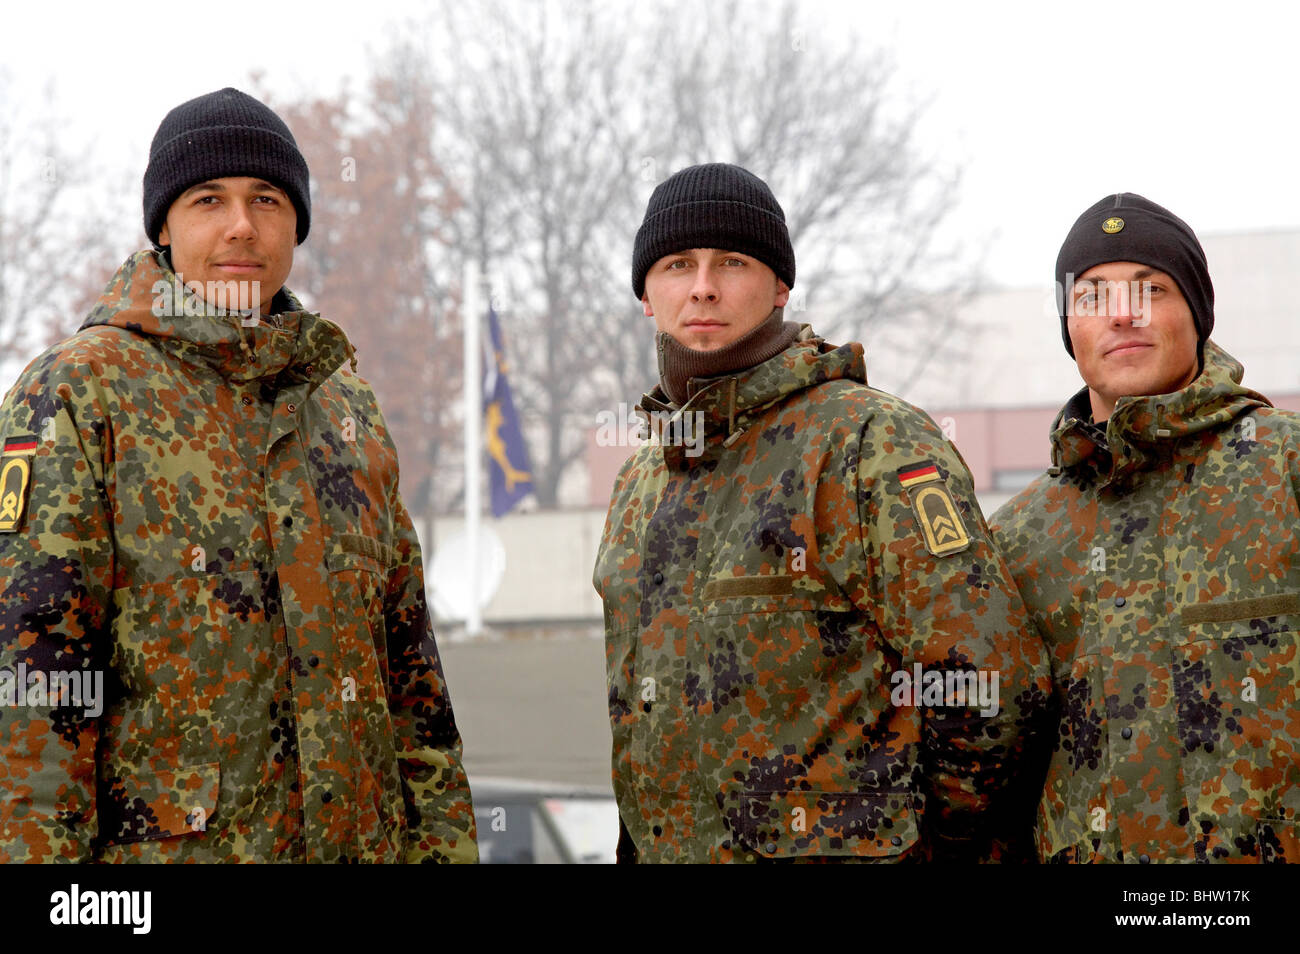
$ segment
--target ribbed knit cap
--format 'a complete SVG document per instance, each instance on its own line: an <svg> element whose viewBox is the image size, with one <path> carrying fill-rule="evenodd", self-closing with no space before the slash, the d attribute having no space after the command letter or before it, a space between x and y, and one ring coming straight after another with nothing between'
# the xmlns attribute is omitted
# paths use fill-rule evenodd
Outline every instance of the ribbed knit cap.
<svg viewBox="0 0 1300 954"><path fill-rule="evenodd" d="M663 256L693 248L711 248L744 253L766 264L790 288L795 284L795 257L782 209L767 184L740 166L720 162L693 166L681 170L659 184L650 196L646 213L634 243L632 283L636 298L643 297L646 272Z"/></svg>
<svg viewBox="0 0 1300 954"><path fill-rule="evenodd" d="M147 235L155 244L172 203L189 187L211 179L242 176L262 178L285 190L297 212L296 233L299 245L307 236L310 225L309 169L287 125L265 104L233 88L229 87L182 103L167 114L154 136L143 182L144 225Z"/></svg>

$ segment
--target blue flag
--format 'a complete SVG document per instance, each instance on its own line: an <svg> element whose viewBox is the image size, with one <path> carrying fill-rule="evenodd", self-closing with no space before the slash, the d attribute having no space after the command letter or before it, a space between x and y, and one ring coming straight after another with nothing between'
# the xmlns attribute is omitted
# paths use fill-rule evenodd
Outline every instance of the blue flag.
<svg viewBox="0 0 1300 954"><path fill-rule="evenodd" d="M507 376L504 350L498 317L493 309L489 309L487 318L490 337L490 351L486 354L483 397L484 413L484 445L487 455L493 517L502 517L534 489L529 460Z"/></svg>

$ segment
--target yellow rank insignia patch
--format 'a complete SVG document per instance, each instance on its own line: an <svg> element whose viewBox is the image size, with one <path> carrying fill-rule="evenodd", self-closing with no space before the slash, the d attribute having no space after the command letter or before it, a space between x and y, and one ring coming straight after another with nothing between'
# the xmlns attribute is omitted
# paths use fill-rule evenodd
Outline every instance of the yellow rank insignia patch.
<svg viewBox="0 0 1300 954"><path fill-rule="evenodd" d="M1124 220L1119 217L1109 217L1102 224L1103 231L1108 234L1115 234L1119 232L1124 228L1125 224Z"/></svg>
<svg viewBox="0 0 1300 954"><path fill-rule="evenodd" d="M942 557L966 550L971 541L955 503L935 465L927 461L913 465L898 472L897 477L904 490L908 492L915 515L922 531L927 549L935 556Z"/></svg>
<svg viewBox="0 0 1300 954"><path fill-rule="evenodd" d="M0 532L16 532L22 522L31 475L31 459L37 447L37 439L34 434L6 438L0 458Z"/></svg>

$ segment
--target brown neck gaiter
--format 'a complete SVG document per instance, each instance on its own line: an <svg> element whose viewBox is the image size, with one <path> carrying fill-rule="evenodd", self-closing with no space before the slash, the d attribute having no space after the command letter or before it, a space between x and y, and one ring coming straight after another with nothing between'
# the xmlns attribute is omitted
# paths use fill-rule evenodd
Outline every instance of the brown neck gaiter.
<svg viewBox="0 0 1300 954"><path fill-rule="evenodd" d="M713 378L751 368L768 360L785 350L798 336L800 324L782 321L783 308L777 306L764 321L739 339L719 349L704 352L687 347L665 332L656 333L656 342L661 386L672 403L680 408L694 395L688 387L692 378Z"/></svg>

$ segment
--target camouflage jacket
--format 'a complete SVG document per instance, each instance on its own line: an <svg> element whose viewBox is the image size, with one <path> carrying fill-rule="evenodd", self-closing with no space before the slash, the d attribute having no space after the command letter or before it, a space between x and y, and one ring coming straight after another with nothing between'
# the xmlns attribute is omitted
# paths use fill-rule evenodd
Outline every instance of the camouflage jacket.
<svg viewBox="0 0 1300 954"><path fill-rule="evenodd" d="M618 476L593 578L604 604L609 708L613 737L613 780L625 836L643 861L748 861L812 857L892 861L969 848L984 831L1021 750L1026 719L1046 703L1049 686L1045 657L1002 560L993 549L964 463L929 417L896 398L867 387L861 345L828 345L805 328L800 340L770 360L733 376L707 380L682 408L671 408L660 389L643 399L642 411L703 422L704 443L674 442L674 423L663 427L663 441L641 445ZM946 700L902 694L893 674L928 675L997 670L1000 708L981 717L975 694Z"/></svg>
<svg viewBox="0 0 1300 954"><path fill-rule="evenodd" d="M1036 843L1044 861L1300 861L1300 722L1297 626L1300 614L1300 420L1240 385L1243 367L1211 342L1206 342L1204 370L1188 387L1169 395L1122 398L1104 428L1092 425L1086 389L1059 413L1051 434L1054 467L994 515L994 531L1051 657L1060 726L1039 811Z"/></svg>
<svg viewBox="0 0 1300 954"><path fill-rule="evenodd" d="M261 321L206 315L203 301L179 290L166 264L146 250L126 261L78 333L29 364L0 407L5 494L18 492L23 460L31 473L17 524L0 538L0 861L264 861L475 860L475 830L460 744L425 603L418 541L399 497L396 454L371 390L346 364L353 350L340 330L284 294L285 310ZM103 694L93 700L93 673L102 675Z"/></svg>

